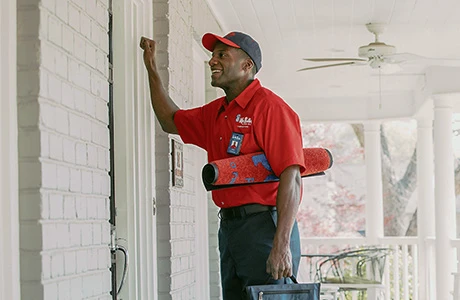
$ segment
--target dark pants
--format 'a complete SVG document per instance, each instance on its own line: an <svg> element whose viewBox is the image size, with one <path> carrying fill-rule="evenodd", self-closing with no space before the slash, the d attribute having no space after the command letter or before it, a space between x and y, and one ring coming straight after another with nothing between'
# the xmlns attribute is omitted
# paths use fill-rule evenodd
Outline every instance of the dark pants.
<svg viewBox="0 0 460 300"><path fill-rule="evenodd" d="M238 300L245 299L245 287L250 285L275 284L286 283L285 279L276 281L271 278L270 274L266 273L266 262L273 245L273 241L277 222L277 215L276 211L268 211L230 220L221 220L219 232L219 245L221 265L221 276L223 295L223 300ZM290 245L292 257L293 275L297 275L300 259L300 241L297 223L295 223L292 231Z"/></svg>

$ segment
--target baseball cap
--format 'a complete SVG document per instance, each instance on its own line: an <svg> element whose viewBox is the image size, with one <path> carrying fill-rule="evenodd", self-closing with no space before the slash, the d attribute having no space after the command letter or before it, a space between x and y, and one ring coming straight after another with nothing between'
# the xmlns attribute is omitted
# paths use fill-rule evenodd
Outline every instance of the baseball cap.
<svg viewBox="0 0 460 300"><path fill-rule="evenodd" d="M215 46L216 42L219 41L229 46L241 49L248 54L248 55L253 61L255 65L256 69L256 74L262 66L261 62L262 58L261 51L258 43L251 37L245 33L233 31L222 37L211 33L207 33L203 36L202 41L203 46L209 51L213 51Z"/></svg>

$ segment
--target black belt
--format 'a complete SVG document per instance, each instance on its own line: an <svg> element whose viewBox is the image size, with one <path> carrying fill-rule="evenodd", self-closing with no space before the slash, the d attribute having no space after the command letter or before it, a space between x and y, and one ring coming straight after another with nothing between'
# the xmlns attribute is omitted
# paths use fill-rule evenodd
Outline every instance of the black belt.
<svg viewBox="0 0 460 300"><path fill-rule="evenodd" d="M223 220L229 220L237 218L243 218L249 215L250 215L267 211L272 211L276 210L276 206L269 206L258 204L247 204L249 205L237 206L239 207L226 208L222 208L219 213L220 218Z"/></svg>

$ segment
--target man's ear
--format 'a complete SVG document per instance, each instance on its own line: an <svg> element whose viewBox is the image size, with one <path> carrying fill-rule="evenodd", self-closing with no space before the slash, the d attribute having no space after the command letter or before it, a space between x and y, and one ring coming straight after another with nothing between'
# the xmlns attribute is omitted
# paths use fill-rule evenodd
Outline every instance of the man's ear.
<svg viewBox="0 0 460 300"><path fill-rule="evenodd" d="M250 69L255 67L254 62L250 59L249 58L245 60L243 67L244 70L247 71L252 70Z"/></svg>

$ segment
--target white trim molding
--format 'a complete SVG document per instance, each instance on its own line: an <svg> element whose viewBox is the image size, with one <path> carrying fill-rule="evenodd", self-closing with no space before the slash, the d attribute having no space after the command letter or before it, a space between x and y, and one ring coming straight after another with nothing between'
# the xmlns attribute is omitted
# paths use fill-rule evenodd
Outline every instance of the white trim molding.
<svg viewBox="0 0 460 300"><path fill-rule="evenodd" d="M16 66L16 0L2 1L0 8L0 30L2 37L2 42L0 46L0 157L0 273L0 299L20 300L19 255L19 228L18 195L18 143Z"/></svg>

